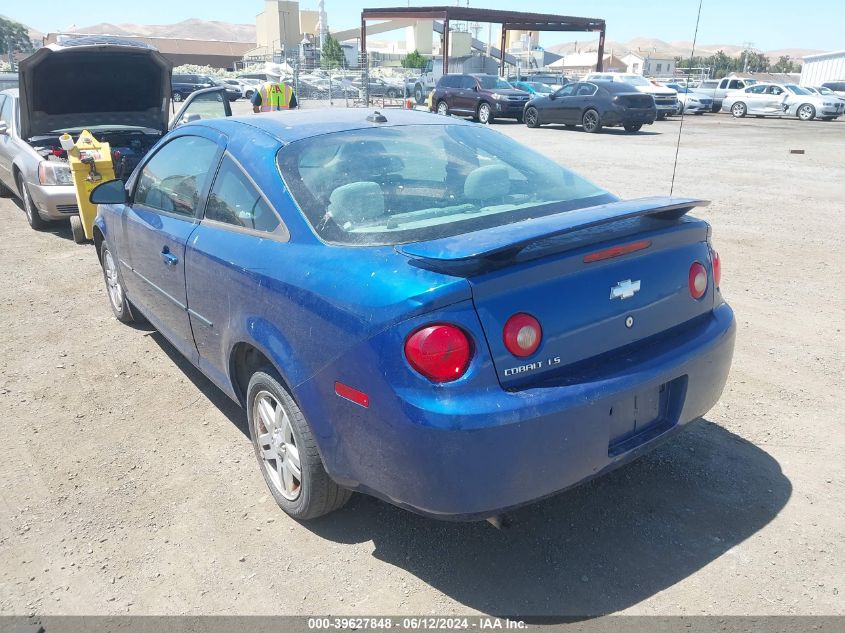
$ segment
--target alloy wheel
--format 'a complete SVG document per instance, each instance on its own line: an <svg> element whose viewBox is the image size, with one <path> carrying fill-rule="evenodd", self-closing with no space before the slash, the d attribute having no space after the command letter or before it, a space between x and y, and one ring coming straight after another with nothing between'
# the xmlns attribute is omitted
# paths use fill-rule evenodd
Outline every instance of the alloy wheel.
<svg viewBox="0 0 845 633"><path fill-rule="evenodd" d="M806 121L812 120L815 116L815 110L812 105L806 104L800 107L798 111L798 116L801 120Z"/></svg>
<svg viewBox="0 0 845 633"><path fill-rule="evenodd" d="M440 115L444 116L448 115L448 107L445 101L440 101L438 104L437 109L437 113Z"/></svg>
<svg viewBox="0 0 845 633"><path fill-rule="evenodd" d="M596 112L590 110L585 113L583 119L583 126L585 130L589 133L593 132L597 129L598 125L598 116Z"/></svg>
<svg viewBox="0 0 845 633"><path fill-rule="evenodd" d="M525 114L525 122L528 127L536 127L538 122L538 114L536 109L532 107L533 108L529 108Z"/></svg>
<svg viewBox="0 0 845 633"><path fill-rule="evenodd" d="M299 496L301 491L302 477L300 457L296 439L288 413L280 401L270 391L262 390L255 397L253 407L253 422L263 464L272 485L284 498L294 502Z"/></svg>
<svg viewBox="0 0 845 633"><path fill-rule="evenodd" d="M485 124L489 122L490 118L490 107L487 103L482 103L479 108L478 114L478 118L480 123Z"/></svg>
<svg viewBox="0 0 845 633"><path fill-rule="evenodd" d="M119 280L117 268L113 257L110 250L106 250L103 259L103 266L105 273L108 295L114 309L119 312L123 307L123 290Z"/></svg>

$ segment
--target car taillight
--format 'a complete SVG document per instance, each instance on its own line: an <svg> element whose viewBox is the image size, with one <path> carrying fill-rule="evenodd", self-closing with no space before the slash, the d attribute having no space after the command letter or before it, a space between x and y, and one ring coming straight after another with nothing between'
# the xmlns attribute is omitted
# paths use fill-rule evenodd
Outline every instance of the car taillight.
<svg viewBox="0 0 845 633"><path fill-rule="evenodd" d="M446 324L436 324L427 326L416 331L405 342L404 351L409 364L418 372L433 382L441 383L455 380L466 374L472 354L471 344L466 334L457 326Z"/></svg>
<svg viewBox="0 0 845 633"><path fill-rule="evenodd" d="M694 262L690 267L688 280L689 284L689 290L692 297L697 300L703 297L707 289L707 273L705 268L700 262Z"/></svg>
<svg viewBox="0 0 845 633"><path fill-rule="evenodd" d="M719 288L721 279L721 262L720 257L717 251L711 249L711 258L713 274L714 282L714 287Z"/></svg>
<svg viewBox="0 0 845 633"><path fill-rule="evenodd" d="M518 357L526 357L532 355L538 348L542 339L542 329L538 321L533 316L523 313L519 313L510 317L503 328L503 340L506 348L509 352Z"/></svg>

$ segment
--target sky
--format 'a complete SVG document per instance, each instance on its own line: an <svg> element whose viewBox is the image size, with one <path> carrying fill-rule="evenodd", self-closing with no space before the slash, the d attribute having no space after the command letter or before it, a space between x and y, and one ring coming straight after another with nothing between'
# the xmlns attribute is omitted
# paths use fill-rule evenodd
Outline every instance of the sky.
<svg viewBox="0 0 845 633"><path fill-rule="evenodd" d="M703 4L698 37L698 43L742 45L750 41L755 49L766 51L787 48L805 48L825 50L845 50L845 2L837 1L812 6L784 0L746 0L740 3L727 0L702 0ZM43 32L63 30L74 24L83 26L101 22L152 24L168 24L191 18L253 24L256 16L263 8L263 0L146 0L134 2L92 2L88 0L62 0L18 1L4 0L1 13ZM630 0L593 0L589 3L566 0L532 0L518 8L525 11L556 13L606 19L609 39L624 41L640 36L658 38L666 41L693 40L699 0L681 0L643 3ZM366 0L325 0L330 29L352 28L360 23L360 10L364 7L421 6L453 4L456 0ZM550 33L542 36L541 45L548 46L566 41L594 39L589 33L584 35ZM515 4L513 0L469 0L472 8L512 9ZM303 9L316 9L316 0L299 0Z"/></svg>

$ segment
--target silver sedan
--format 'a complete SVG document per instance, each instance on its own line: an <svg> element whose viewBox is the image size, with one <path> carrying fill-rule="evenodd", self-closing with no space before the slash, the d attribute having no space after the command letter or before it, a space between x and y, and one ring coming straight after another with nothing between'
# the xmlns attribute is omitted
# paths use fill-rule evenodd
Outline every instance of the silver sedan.
<svg viewBox="0 0 845 633"><path fill-rule="evenodd" d="M14 195L20 198L30 226L36 229L44 228L49 221L68 219L79 212L69 166L66 162L53 155L53 147L47 144L43 147L29 144L20 137L20 123L18 89L10 89L0 92L0 195Z"/></svg>

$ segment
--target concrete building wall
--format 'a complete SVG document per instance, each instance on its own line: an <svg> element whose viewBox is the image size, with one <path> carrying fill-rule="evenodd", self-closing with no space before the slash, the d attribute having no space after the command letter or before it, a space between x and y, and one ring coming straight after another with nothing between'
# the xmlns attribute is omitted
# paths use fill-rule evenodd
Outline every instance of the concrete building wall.
<svg viewBox="0 0 845 633"><path fill-rule="evenodd" d="M675 68L675 62L674 58L656 58L648 57L644 60L643 67L643 74L647 76L669 76L673 75Z"/></svg>
<svg viewBox="0 0 845 633"><path fill-rule="evenodd" d="M433 52L433 20L419 20L412 26L406 28L406 50L410 52L416 50L423 55L431 55Z"/></svg>
<svg viewBox="0 0 845 633"><path fill-rule="evenodd" d="M804 57L804 61L801 72L800 84L804 86L818 86L827 81L835 81L840 80L845 81L845 51L838 51L829 53Z"/></svg>
<svg viewBox="0 0 845 633"><path fill-rule="evenodd" d="M288 51L297 48L302 38L302 34L300 30L300 11L299 2L293 1L265 0L264 11L256 17L257 32L256 36L258 46L270 49L281 49L284 45Z"/></svg>
<svg viewBox="0 0 845 633"><path fill-rule="evenodd" d="M506 50L510 51L511 50L524 47L522 46L523 36L527 36L529 50L536 46L539 46L539 32L533 32L517 30L513 30L506 33Z"/></svg>
<svg viewBox="0 0 845 633"><path fill-rule="evenodd" d="M299 13L300 18L299 23L300 34L310 34L318 36L319 40L319 34L317 31L317 25L319 21L319 12L314 10L301 10Z"/></svg>
<svg viewBox="0 0 845 633"><path fill-rule="evenodd" d="M471 55L472 45L472 34L467 32L450 31L449 53L450 57L465 57Z"/></svg>

